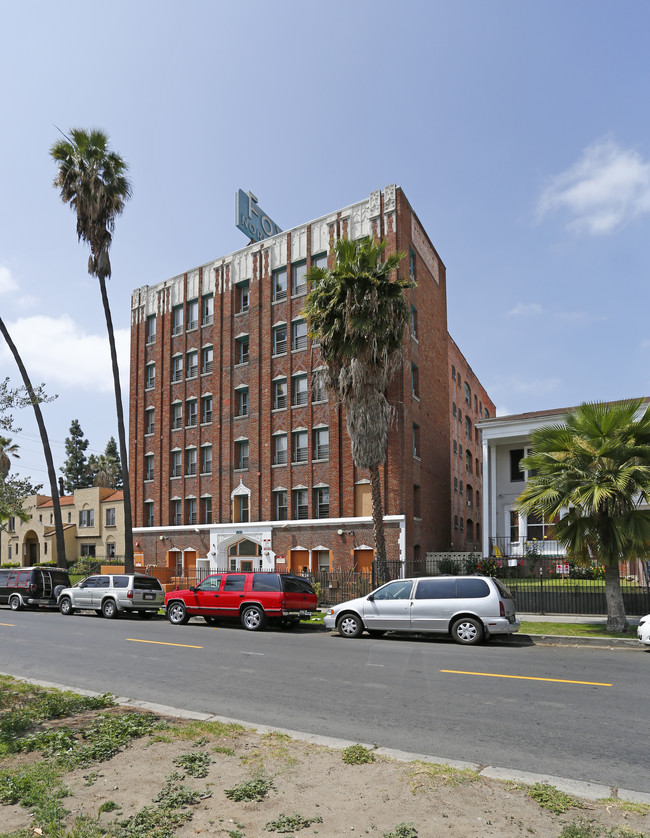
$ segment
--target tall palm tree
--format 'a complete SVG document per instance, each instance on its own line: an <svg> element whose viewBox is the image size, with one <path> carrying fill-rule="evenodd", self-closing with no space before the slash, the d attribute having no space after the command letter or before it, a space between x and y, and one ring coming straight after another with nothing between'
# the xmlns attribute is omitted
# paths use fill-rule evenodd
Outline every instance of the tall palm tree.
<svg viewBox="0 0 650 838"><path fill-rule="evenodd" d="M7 478L11 465L11 457L19 458L18 449L18 445L15 443L8 437L0 436L0 480L3 481Z"/></svg>
<svg viewBox="0 0 650 838"><path fill-rule="evenodd" d="M378 576L382 582L388 579L379 466L385 461L387 440L393 411L384 394L401 362L404 329L410 315L404 291L412 285L411 281L391 276L405 255L399 251L383 259L386 243L368 236L360 240L339 239L335 245L335 260L331 269L312 267L306 276L312 285L304 310L311 338L319 341L321 356L326 367L326 383L344 407L354 463L359 468L370 472L373 525Z"/></svg>
<svg viewBox="0 0 650 838"><path fill-rule="evenodd" d="M639 399L619 402L584 404L566 416L561 424L543 427L532 433L532 453L522 461L521 467L537 472L528 482L516 505L523 514L535 513L554 523L551 535L566 547L568 556L583 562L598 561L604 565L608 631L627 631L628 626L620 584L619 562L645 556L650 552L650 511L647 507L650 500L650 406L639 416L643 403Z"/></svg>
<svg viewBox="0 0 650 838"><path fill-rule="evenodd" d="M52 497L57 557L57 565L62 568L67 568L63 525L59 499L57 479L50 444L40 406L41 400L32 386L27 370L2 318L0 318L0 330L15 360L21 375L27 396L33 407L44 453L50 486L50 492Z"/></svg>
<svg viewBox="0 0 650 838"><path fill-rule="evenodd" d="M105 281L112 275L109 254L116 217L122 213L126 201L131 197L131 185L126 176L127 164L118 154L109 150L107 136L96 128L88 132L81 129L72 129L69 135L52 146L51 155L58 164L58 172L53 184L59 191L63 202L69 204L76 214L78 239L83 240L89 245L91 253L88 264L88 272L99 280L109 340L115 393L119 443L123 476L125 532L125 572L132 572L134 568L131 501L128 476L127 449L119 370L112 319Z"/></svg>

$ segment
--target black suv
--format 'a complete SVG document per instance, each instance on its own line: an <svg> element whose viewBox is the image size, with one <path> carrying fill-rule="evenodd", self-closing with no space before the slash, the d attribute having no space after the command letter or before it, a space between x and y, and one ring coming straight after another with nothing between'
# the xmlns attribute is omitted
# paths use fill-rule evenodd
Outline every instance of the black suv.
<svg viewBox="0 0 650 838"><path fill-rule="evenodd" d="M31 608L48 607L56 608L58 595L65 588L70 586L70 580L67 570L53 567L37 567L28 568L0 569L0 604L8 604L12 611L17 611L25 607Z"/></svg>

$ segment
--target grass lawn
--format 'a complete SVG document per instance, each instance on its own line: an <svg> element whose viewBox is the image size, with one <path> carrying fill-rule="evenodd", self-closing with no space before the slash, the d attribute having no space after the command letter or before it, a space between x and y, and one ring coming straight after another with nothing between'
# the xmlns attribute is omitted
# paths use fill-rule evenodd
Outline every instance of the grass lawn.
<svg viewBox="0 0 650 838"><path fill-rule="evenodd" d="M592 637L636 639L636 626L631 626L629 633L607 633L605 625L598 625L575 623L565 623L541 622L521 620L520 634L559 635L575 637Z"/></svg>

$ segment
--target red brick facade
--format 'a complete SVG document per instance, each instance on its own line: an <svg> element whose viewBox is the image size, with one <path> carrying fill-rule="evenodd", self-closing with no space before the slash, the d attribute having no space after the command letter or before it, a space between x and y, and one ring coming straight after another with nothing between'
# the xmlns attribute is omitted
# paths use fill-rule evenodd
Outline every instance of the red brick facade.
<svg viewBox="0 0 650 838"><path fill-rule="evenodd" d="M302 333L300 321L307 287L300 283L300 269L331 253L336 237L372 234L387 241L387 253L402 249L406 254L399 271L413 274L418 285L409 292L413 321L405 337L402 369L391 386L388 398L396 411L382 477L385 516L396 516L386 524L389 558L405 561L422 558L430 551L450 549L453 516L449 461L451 447L449 349L446 318L446 270L400 188L388 187L363 202L249 247L178 277L134 292L132 304L130 407L130 458L135 537L144 564L169 564L169 550L205 558L213 565L247 532L255 543L264 541L261 565L271 564L295 551L315 569L315 555L329 551L329 567L348 569L374 541L370 516L368 475L354 468L343 413L333 399L314 394L320 353ZM481 392L483 404L493 406L474 377L472 392ZM286 513L277 510L282 490L287 492ZM282 270L286 267L286 294L282 290ZM298 288L291 286L295 267ZM211 397L211 415L204 414Z"/></svg>

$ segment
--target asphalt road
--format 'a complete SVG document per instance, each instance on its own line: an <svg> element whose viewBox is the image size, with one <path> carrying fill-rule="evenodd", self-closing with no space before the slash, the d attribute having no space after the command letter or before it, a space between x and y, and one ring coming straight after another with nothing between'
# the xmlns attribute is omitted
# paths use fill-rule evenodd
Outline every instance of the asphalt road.
<svg viewBox="0 0 650 838"><path fill-rule="evenodd" d="M445 638L426 639L401 637L348 639L308 629L249 633L237 627L210 628L198 619L183 627L132 617L110 621L88 614L64 617L57 613L0 611L0 672L42 680L264 724L443 757L606 784L650 793L648 683L650 656L639 651L517 645L499 639L476 647L461 647Z"/></svg>

